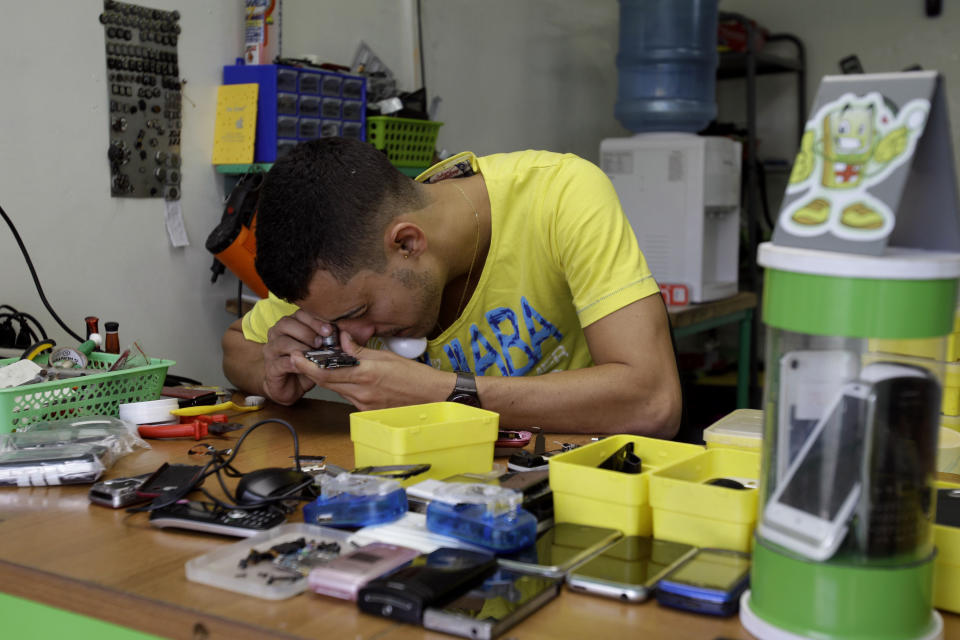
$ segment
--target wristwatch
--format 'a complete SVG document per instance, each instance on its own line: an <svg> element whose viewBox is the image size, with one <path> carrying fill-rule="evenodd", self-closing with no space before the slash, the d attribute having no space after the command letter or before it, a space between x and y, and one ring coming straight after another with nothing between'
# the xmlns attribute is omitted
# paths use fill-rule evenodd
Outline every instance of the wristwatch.
<svg viewBox="0 0 960 640"><path fill-rule="evenodd" d="M474 374L468 371L457 371L457 377L455 386L453 391L447 399L448 402L455 402L479 408L481 405L477 390Z"/></svg>

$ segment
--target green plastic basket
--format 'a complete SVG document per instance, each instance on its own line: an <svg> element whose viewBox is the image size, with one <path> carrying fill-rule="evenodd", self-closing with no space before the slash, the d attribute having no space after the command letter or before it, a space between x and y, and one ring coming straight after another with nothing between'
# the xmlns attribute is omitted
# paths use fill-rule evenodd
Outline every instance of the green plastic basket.
<svg viewBox="0 0 960 640"><path fill-rule="evenodd" d="M367 117L367 140L380 150L386 150L390 162L397 167L428 167L432 165L438 131L444 123L440 122L385 116Z"/></svg>
<svg viewBox="0 0 960 640"><path fill-rule="evenodd" d="M0 433L7 433L36 422L64 419L90 415L118 415L118 404L154 400L159 398L168 368L173 365L175 361L151 358L149 365L111 372L106 370L118 359L118 355L95 352L89 356L88 368L105 370L103 374L95 374L69 379L34 384L0 390ZM16 358L0 359L0 367L15 362Z"/></svg>

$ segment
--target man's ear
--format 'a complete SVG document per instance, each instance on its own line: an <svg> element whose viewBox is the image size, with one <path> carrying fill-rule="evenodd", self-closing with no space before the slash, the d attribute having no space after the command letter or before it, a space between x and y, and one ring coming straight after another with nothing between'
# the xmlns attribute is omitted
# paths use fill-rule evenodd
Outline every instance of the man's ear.
<svg viewBox="0 0 960 640"><path fill-rule="evenodd" d="M404 258L417 257L425 252L427 248L427 240L426 235L420 225L405 221L392 224L387 230L385 238L386 249L388 255L395 253Z"/></svg>

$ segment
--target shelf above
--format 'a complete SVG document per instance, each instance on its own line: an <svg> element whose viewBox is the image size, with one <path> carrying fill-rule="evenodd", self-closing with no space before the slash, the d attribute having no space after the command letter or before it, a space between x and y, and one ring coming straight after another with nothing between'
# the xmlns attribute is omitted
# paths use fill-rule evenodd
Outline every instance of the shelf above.
<svg viewBox="0 0 960 640"><path fill-rule="evenodd" d="M796 72L802 71L803 67L799 61L771 54L755 53L756 63L756 73L760 75ZM747 72L746 67L747 54L738 52L722 52L720 58L716 76L721 79L745 77Z"/></svg>
<svg viewBox="0 0 960 640"><path fill-rule="evenodd" d="M217 173L234 175L247 173L257 171L267 172L271 168L273 163L253 163L249 164L228 164L214 165Z"/></svg>

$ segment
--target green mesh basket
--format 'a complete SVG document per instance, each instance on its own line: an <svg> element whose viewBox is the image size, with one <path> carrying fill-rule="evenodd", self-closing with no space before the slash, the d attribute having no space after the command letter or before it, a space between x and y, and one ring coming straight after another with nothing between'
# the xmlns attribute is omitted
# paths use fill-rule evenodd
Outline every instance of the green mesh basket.
<svg viewBox="0 0 960 640"><path fill-rule="evenodd" d="M118 415L118 404L154 400L159 398L168 368L173 365L174 361L151 358L149 365L111 372L106 371L118 359L119 355L94 352L89 357L88 369L102 369L103 373L62 380L34 384L0 390L0 433L7 433L36 422L73 418L88 415ZM0 359L0 367L15 362L16 358Z"/></svg>
<svg viewBox="0 0 960 640"><path fill-rule="evenodd" d="M386 150L390 162L397 167L421 167L426 168L432 165L438 131L443 124L442 122L384 116L367 117L367 140L380 150Z"/></svg>

